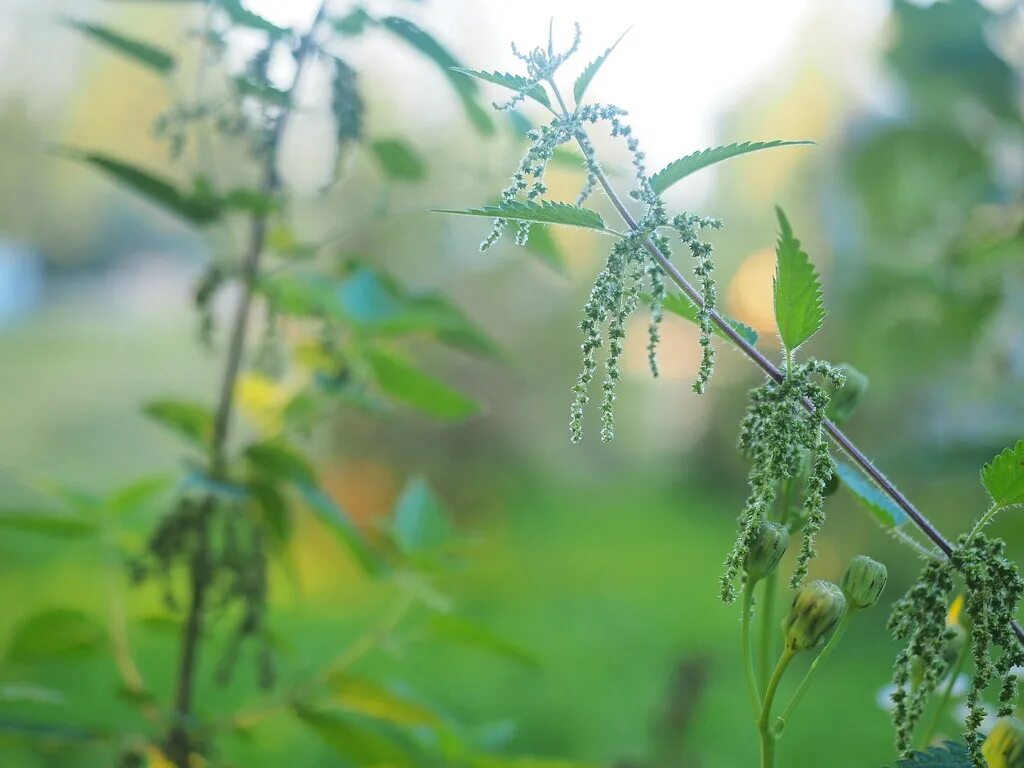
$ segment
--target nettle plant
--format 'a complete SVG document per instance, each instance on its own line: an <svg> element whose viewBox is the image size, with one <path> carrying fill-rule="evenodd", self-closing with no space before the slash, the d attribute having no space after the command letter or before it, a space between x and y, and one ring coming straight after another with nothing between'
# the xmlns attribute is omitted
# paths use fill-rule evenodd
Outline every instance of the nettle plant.
<svg viewBox="0 0 1024 768"><path fill-rule="evenodd" d="M530 145L498 204L445 213L492 218L495 225L480 247L488 249L512 226L517 244L527 244L533 227L550 224L581 228L609 236L613 243L583 311L583 368L571 394L570 439L579 442L601 351L606 350L599 406L603 441L614 436L614 405L628 318L646 304L650 312L648 348L652 373L657 376L658 328L666 310L698 325L703 358L692 389L703 394L714 371L714 336L733 344L758 366L766 380L754 390L740 428L739 449L750 461L749 496L738 518L738 536L727 556L720 581L721 599L730 604L741 594L740 633L754 726L759 733L763 766L774 766L776 745L815 676L857 614L878 602L887 580L886 566L864 555L853 558L838 584L805 578L815 554L814 539L824 523L826 498L842 481L890 531L926 561L918 581L894 607L889 628L905 645L896 659L891 700L901 765L1024 765L1024 727L1013 716L1017 695L1015 666L1024 662L1024 635L1014 620L1024 581L1004 555L1004 542L987 537L983 528L1002 510L1024 503L1024 440L996 456L980 475L992 503L971 531L951 544L836 425L851 416L868 383L853 367L798 356L803 345L822 328L826 315L819 276L780 208L774 292L775 317L783 356L776 366L757 348L757 332L719 311L713 274L714 258L706 234L723 226L718 220L688 212L670 214L660 195L696 171L732 157L773 147L813 142L748 142L694 152L651 175L623 108L585 101L588 86L615 46L593 60L575 80L571 107L555 80L560 68L579 46L579 25L570 46L559 52L549 34L548 46L514 54L524 64L525 74L461 70L515 94L494 108L505 111L531 100L552 114L549 122L529 132ZM557 147L576 144L587 180L574 203L546 200L545 170ZM622 141L633 165L633 187L624 198L609 181L589 134L599 127ZM927 748L948 710L954 684L969 664L972 669L963 745L951 742L914 753L915 744ZM774 705L793 658L804 651L815 655L785 708ZM978 731L988 710L983 697L993 681L999 681L998 722L986 741ZM600 188L625 226L618 231L584 203ZM792 535L802 538L793 571L787 578L777 570ZM670 248L678 240L692 256L692 280L673 262ZM781 579L792 593L780 631L774 613ZM836 461L829 444L835 444L853 465ZM933 716L926 727L918 726L929 705ZM681 293L667 292L671 282Z"/></svg>
<svg viewBox="0 0 1024 768"><path fill-rule="evenodd" d="M84 612L60 607L29 618L17 628L3 660L3 675L94 646L108 645L117 663L120 692L137 706L138 720L102 724L88 721L91 707L82 708L86 722L33 721L13 731L48 750L65 745L76 755L94 754L104 764L192 767L236 764L231 746L254 734L270 717L290 717L312 729L342 760L361 765L478 765L483 759L479 738L417 697L361 676L352 668L369 653L421 638L476 644L532 665L532 660L512 644L458 615L432 582L453 558L452 527L439 500L423 479L411 478L390 516L374 530L362 530L322 487L313 461L302 446L304 437L339 405L380 412L408 406L443 420L461 419L477 410L474 402L421 370L400 352L403 343L426 339L474 354L493 355L496 347L451 302L439 294L418 292L365 261L327 250L330 240L303 239L291 224L302 199L291 193L278 165L282 142L299 111L309 106L297 98L308 71L319 67L328 86L318 98L334 116L337 153L367 151L387 180L411 182L424 176L424 163L401 139L365 137L359 75L344 58L344 41L357 35L383 34L421 54L449 81L475 129L490 135L495 125L476 99L478 86L436 40L407 18L374 15L363 6L337 16L321 6L305 31L279 27L234 0L209 0L201 5L202 24L187 35L199 46L198 86L158 118L156 131L183 166L193 149L199 163L186 186L107 155L67 148L60 153L100 170L115 182L211 237L242 225L245 246L211 261L196 288L196 303L205 339L223 358L223 375L215 404L167 399L147 403L143 412L191 446L183 475L170 495L166 479L146 479L103 496L62 488L58 509L2 510L0 523L10 529L95 542L110 564L109 620L105 625ZM331 659L311 664L284 657L273 620L268 572L274 563L287 570L294 515L308 508L346 546L354 563L389 587L394 606ZM72 25L105 47L185 89L177 54L92 22L74 21ZM235 679L238 658L254 659L257 682L266 692L236 710L209 695ZM174 629L180 641L176 659L137 659L131 637L151 624ZM135 615L124 603L120 582L123 566L164 608L160 614ZM60 689L4 686L4 705L66 698ZM227 284L235 287L233 317L221 339L213 299ZM162 511L141 545L130 533L132 516L156 508ZM231 149L245 161L211 179L214 159ZM230 64L237 39L258 43L240 67ZM253 416L246 431L233 427L239 407ZM174 666L173 675L152 668ZM506 764L490 755L486 765Z"/></svg>

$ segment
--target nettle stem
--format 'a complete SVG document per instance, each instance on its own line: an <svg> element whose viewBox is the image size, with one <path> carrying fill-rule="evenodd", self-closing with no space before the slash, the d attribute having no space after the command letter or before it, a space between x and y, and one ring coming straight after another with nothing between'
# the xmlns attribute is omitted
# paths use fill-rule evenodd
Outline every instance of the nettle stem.
<svg viewBox="0 0 1024 768"><path fill-rule="evenodd" d="M761 696L754 670L753 650L751 642L751 634L750 630L752 611L753 593L756 582L749 577L744 584L741 608L742 612L741 621L741 640L747 685L752 704L755 721L759 718L761 704Z"/></svg>
<svg viewBox="0 0 1024 768"><path fill-rule="evenodd" d="M772 707L779 684L795 653L791 648L785 647L780 655L767 687L758 722L758 727L761 739L761 768L773 768L777 737L770 725L770 719Z"/></svg>
<svg viewBox="0 0 1024 768"><path fill-rule="evenodd" d="M179 768L188 768L195 745L191 736L195 685L211 573L209 524L216 507L216 498L212 494L205 497L200 509L196 531L197 547L190 565L190 598L186 624L183 631L172 724L165 746L167 758ZM251 309L265 245L268 213L261 211L252 216L247 248L240 277L242 291L233 321L210 447L209 472L212 479L222 479L226 468L226 451L234 407L234 397L246 342ZM308 31L301 40L295 53L295 72L288 93L290 97L278 116L271 132L264 161L260 191L264 197L272 197L282 187L277 165L281 141L293 112L293 99L310 54L314 49L314 36L325 15L326 3L322 3Z"/></svg>
<svg viewBox="0 0 1024 768"><path fill-rule="evenodd" d="M943 535L860 449L829 418L822 418L822 426L832 440L914 523L927 538L948 558L954 548ZM756 348L739 334L715 308L707 308L707 312L713 324L770 378L781 383L786 375ZM644 247L662 269L695 306L704 309L704 302L700 293L649 236L643 242ZM632 231L639 231L639 225L600 167L595 163L589 170L602 188L620 216ZM571 114L554 80L548 80L561 111L559 117L568 118ZM580 128L575 138L584 154L589 140L584 129ZM1024 630L1017 621L1011 621L1011 627L1019 642L1024 646ZM805 398L802 403L806 410L813 411L813 404Z"/></svg>

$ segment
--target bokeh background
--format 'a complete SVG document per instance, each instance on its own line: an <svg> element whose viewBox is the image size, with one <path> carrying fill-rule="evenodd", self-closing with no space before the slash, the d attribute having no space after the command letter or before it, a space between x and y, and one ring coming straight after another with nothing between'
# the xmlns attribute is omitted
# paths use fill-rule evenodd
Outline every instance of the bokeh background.
<svg viewBox="0 0 1024 768"><path fill-rule="evenodd" d="M427 162L421 184L390 184L359 148L343 160L342 185L325 197L315 191L334 163L313 122L297 121L282 163L304 226L316 236L335 236L337 257L359 255L419 288L445 291L502 349L498 362L430 352L429 369L482 403L482 413L453 425L399 410L382 419L339 409L311 435L324 484L365 527L388 513L408 477L426 476L457 524L458 565L436 577L435 588L495 635L478 648L401 632L359 663L366 674L407 686L501 751L603 765L720 767L755 764L757 747L745 707L736 609L719 603L717 578L745 492L745 467L734 448L746 391L758 381L748 361L724 349L709 395L698 397L688 387L700 359L695 328L667 319L658 382L647 376L643 317L628 341L615 442L601 445L594 420L580 447L567 439L569 392L579 364L577 321L606 242L585 234L555 232L556 258L505 245L478 253L486 222L433 216L431 208L474 206L495 198L524 146L511 122L488 139L472 131L443 77L411 52L379 38L351 42L373 131L402 136ZM761 331L765 350L775 352L770 296L776 204L782 205L823 276L829 321L810 351L835 362L850 362L871 378L871 392L848 431L946 533L959 533L984 509L979 465L1024 434L1024 154L1021 77L1024 72L1024 9L1012 2L889 3L878 0L631 2L452 0L372 3L368 7L412 17L473 69L516 71L509 41L529 48L581 21L584 46L568 70L582 66L632 26L592 86L593 97L626 107L653 169L699 148L745 140L814 139L818 146L772 150L709 169L670 191L669 206L721 217L727 227L714 237L720 293L729 312ZM99 176L54 154L57 144L103 150L170 174L178 173L149 126L174 98L160 81L82 39L60 17L97 19L174 49L186 50L197 10L189 3L4 0L0 43L0 502L5 508L46 504L56 486L101 494L141 476L176 472L181 445L141 416L140 404L159 396L212 398L224 335L209 350L200 345L191 293L206 261L235 247L232 232L202 237ZM157 616L157 596L123 586L118 564L91 549L6 530L0 534L0 651L38 611L61 606L102 618L108 609L104 583L119 584L141 669L157 690L169 689L177 642ZM339 652L394 609L394 590L364 577L314 519L301 518L289 551L290 569L275 568L272 619L286 676ZM895 652L881 607L858 620L785 736L780 755L787 765L868 766L893 761L891 727L879 701ZM102 647L70 658L6 656L0 674L0 765L109 766L102 748L36 749L12 726L41 719L88 726L137 716L118 692L110 654ZM812 576L837 579L850 555L869 552L891 569L887 606L912 580L918 563L842 490L831 500ZM342 765L323 744L292 722L273 718L257 736L230 744L235 765ZM227 711L257 697L250 683L220 689L205 675L199 700L205 712ZM246 5L280 24L306 24L315 6L306 0L248 0ZM61 702L25 702L10 691L37 680L62 692ZM1018 562L1024 555L1024 525L1010 517L996 524ZM552 196L570 199L582 175L562 165L552 175ZM140 542L160 509L125 522L125 546ZM624 182L629 160L608 141L608 163ZM235 296L225 293L214 312L225 317ZM259 423L258 401L241 417Z"/></svg>

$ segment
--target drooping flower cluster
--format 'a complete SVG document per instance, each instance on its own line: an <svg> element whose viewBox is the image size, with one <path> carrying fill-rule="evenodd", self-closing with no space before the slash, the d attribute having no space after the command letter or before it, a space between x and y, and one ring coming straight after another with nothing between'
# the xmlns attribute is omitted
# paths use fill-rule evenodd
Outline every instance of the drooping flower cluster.
<svg viewBox="0 0 1024 768"><path fill-rule="evenodd" d="M897 733L897 747L902 752L909 752L914 728L920 718L929 697L936 689L953 662L945 651L951 632L945 621L946 608L957 577L963 581L965 592L964 608L968 622L974 672L966 699L968 710L964 733L974 764L984 765L981 750L982 739L978 732L986 713L982 700L983 691L997 678L1002 681L999 699L999 716L1013 714L1017 691L1017 677L1011 668L1024 663L1024 652L1011 627L1024 587L1024 582L1016 568L1004 555L1005 543L998 539L988 539L982 532L962 536L948 559L929 561L917 581L895 606L889 620L889 629L906 644L897 657L894 669L893 718Z"/></svg>
<svg viewBox="0 0 1024 768"><path fill-rule="evenodd" d="M834 467L822 429L825 409L829 401L828 390L814 378L819 377L835 387L843 386L843 374L839 369L823 361L811 360L786 371L782 381L769 380L751 392L750 403L741 426L739 448L753 462L748 478L750 493L738 521L738 537L725 562L725 569L720 581L722 600L732 602L736 595L736 581L757 533L768 519L779 483L792 481L807 466L806 486L798 520L786 522L803 530L802 544L790 585L795 588L804 580L810 560L814 557L813 540L824 521L824 493ZM805 409L804 400L809 400L813 408Z"/></svg>
<svg viewBox="0 0 1024 768"><path fill-rule="evenodd" d="M597 354L607 340L608 346L601 400L602 441L608 442L614 437L614 406L628 319L646 299L651 314L648 330L648 359L653 375L659 375L656 354L666 292L665 272L654 253L655 248L667 258L671 255L668 239L660 230L667 228L676 231L693 256L702 300L698 310L703 355L694 390L702 394L713 371L714 355L711 343L711 313L716 307L716 292L712 277L711 246L697 235L702 229L720 229L720 221L685 213L670 220L648 174L645 156L630 126L622 120L627 113L614 105L588 104L556 112L552 121L527 133L530 143L509 186L501 192L501 202L508 205L520 199L537 203L547 191L544 175L556 148L574 140L582 152L587 176L575 203L582 206L605 177L586 127L606 123L611 137L622 139L631 158L635 185L629 196L644 207L639 215L626 214L630 228L612 247L605 266L597 276L582 315L582 370L572 389L573 400L570 410L570 435L573 442L581 441L583 417L598 364ZM527 74L513 97L495 108L511 109L552 79L557 68L576 51L579 41L578 25L572 45L563 53L555 53L551 43L524 55L515 49L515 55L527 64ZM509 222L499 217L480 247L485 251L501 237ZM528 241L531 222L519 222L515 243L525 245Z"/></svg>

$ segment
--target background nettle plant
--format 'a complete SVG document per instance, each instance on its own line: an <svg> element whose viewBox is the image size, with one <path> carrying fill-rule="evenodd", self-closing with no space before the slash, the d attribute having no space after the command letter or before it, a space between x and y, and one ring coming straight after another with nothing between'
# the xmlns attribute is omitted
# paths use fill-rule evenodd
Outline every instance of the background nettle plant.
<svg viewBox="0 0 1024 768"><path fill-rule="evenodd" d="M774 766L776 744L822 662L831 654L853 616L877 603L888 578L884 565L864 556L855 557L842 576L842 587L823 580L804 582L814 552L814 538L825 521L825 499L842 480L880 520L926 561L919 581L895 607L889 624L896 638L906 642L896 661L892 699L898 749L909 765L1019 765L1021 727L1011 719L1017 696L1014 666L1024 662L1024 634L1014 622L1023 582L1000 542L981 532L1000 510L1024 504L1024 440L999 455L981 472L993 506L953 546L836 425L850 417L866 388L866 378L851 366L810 359L799 363L795 354L823 325L826 315L819 276L780 208L773 305L783 357L777 367L757 347L757 333L718 311L711 246L698 233L721 228L719 221L688 213L670 216L660 195L696 170L736 156L767 148L812 142L775 141L735 144L692 153L650 176L638 141L619 106L585 103L586 89L614 46L590 63L575 80L571 107L555 81L559 69L580 47L578 24L570 46L558 52L551 33L547 45L516 55L525 65L526 75L459 70L515 93L494 108L505 111L531 100L551 113L551 120L528 133L531 143L498 205L440 212L494 218L494 227L480 247L489 249L513 223L518 245L527 244L532 226L553 224L593 230L613 238L606 263L597 276L583 312L583 369L571 392L570 439L579 441L601 350L607 346L600 404L602 441L614 437L614 405L628 318L645 302L651 313L648 348L654 376L659 323L666 309L699 325L702 359L693 389L703 393L714 369L713 334L732 342L763 371L765 382L753 391L740 430L739 448L750 461L750 494L738 518L738 537L726 559L721 585L722 600L733 602L742 584L741 641L763 766ZM915 734L927 748L970 649L973 671L964 732L967 748L952 744L912 754ZM576 143L587 179L575 203L546 200L545 170L557 147ZM599 125L624 142L633 167L633 186L628 196L640 209L631 208L607 177L588 131ZM781 639L775 622L777 567L792 534L802 532L802 542L788 586L793 592ZM781 715L772 708L789 663L800 651L817 651L814 659ZM1000 678L999 722L983 746L984 693L994 678ZM608 226L599 212L582 205L600 187L625 225L623 232ZM692 282L671 260L670 242L674 233L694 257ZM948 680L928 730L914 728L943 680ZM758 652L752 640L755 586L760 582ZM952 600L960 592L966 621L946 616ZM857 467L835 462L829 451L830 439ZM927 541L922 542L897 525L908 516ZM665 292L669 280L682 291L678 295Z"/></svg>

